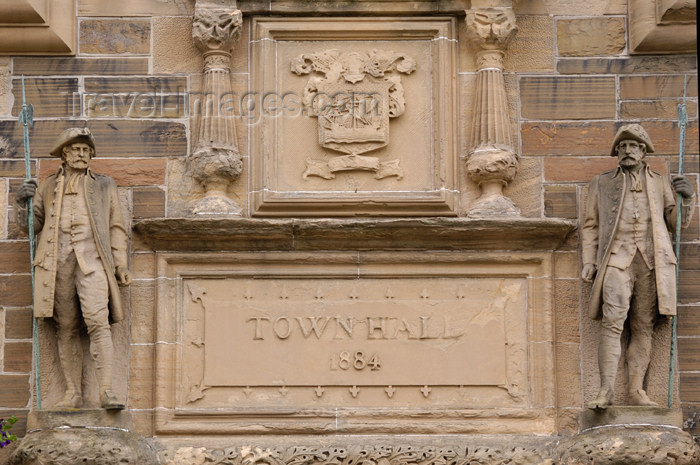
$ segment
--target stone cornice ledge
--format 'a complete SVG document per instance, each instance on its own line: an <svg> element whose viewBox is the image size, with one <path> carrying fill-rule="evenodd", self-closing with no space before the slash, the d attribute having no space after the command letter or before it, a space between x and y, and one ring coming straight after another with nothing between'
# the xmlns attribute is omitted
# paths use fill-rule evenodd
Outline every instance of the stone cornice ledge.
<svg viewBox="0 0 700 465"><path fill-rule="evenodd" d="M576 221L554 218L479 219L438 217L430 218L387 219L383 218L296 219L204 218L161 218L136 220L133 227L139 241L156 251L215 251L260 250L293 251L324 250L557 250L576 226Z"/></svg>

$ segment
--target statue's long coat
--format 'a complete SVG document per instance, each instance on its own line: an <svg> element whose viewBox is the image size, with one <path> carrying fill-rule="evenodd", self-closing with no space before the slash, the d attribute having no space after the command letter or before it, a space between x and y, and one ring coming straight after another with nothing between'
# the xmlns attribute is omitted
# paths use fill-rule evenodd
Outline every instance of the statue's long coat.
<svg viewBox="0 0 700 465"><path fill-rule="evenodd" d="M591 291L588 313L591 318L598 319L602 317L602 288L604 275L611 253L611 246L618 227L624 194L629 188L621 168L597 175L590 183L584 224L581 232L583 264L595 263L597 272ZM676 315L676 284L675 269L676 259L669 231L674 231L677 217L675 195L671 187L668 177L655 172L645 165L643 171L646 181L646 191L649 203L654 251L655 274L659 313L663 315ZM695 204L694 198L684 201L682 206L683 228L689 224Z"/></svg>
<svg viewBox="0 0 700 465"><path fill-rule="evenodd" d="M83 186L90 224L98 253L106 274L109 286L109 299L110 321L117 322L124 318L119 289L115 274L116 266L127 267L127 237L115 182L109 177L93 173L89 169L83 179ZM57 269L58 253L57 249L59 226L65 179L62 169L50 176L39 185L33 200L34 226L38 237L34 261L35 271L34 314L37 318L53 317L55 285ZM27 208L16 205L19 224L27 227Z"/></svg>

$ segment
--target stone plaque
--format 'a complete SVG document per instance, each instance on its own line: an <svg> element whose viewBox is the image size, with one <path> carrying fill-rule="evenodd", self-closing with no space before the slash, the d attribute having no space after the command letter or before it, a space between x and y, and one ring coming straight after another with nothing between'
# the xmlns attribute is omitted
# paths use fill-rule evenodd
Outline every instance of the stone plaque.
<svg viewBox="0 0 700 465"><path fill-rule="evenodd" d="M523 421L535 421L540 429L554 425L543 409L551 400L553 383L550 302L541 300L534 307L533 296L547 287L550 259L525 252L517 256L460 253L285 252L218 254L162 254L158 271L163 278L158 289L158 350L156 356L157 427L162 433L186 431L195 414L206 431L252 431L247 419L263 414L267 422L287 431L314 431L341 409L347 417L342 428L364 432L377 407L386 415L380 420L409 425L412 415L425 415L426 421L439 421L443 431L463 432L472 419L489 422L513 415Z"/></svg>
<svg viewBox="0 0 700 465"><path fill-rule="evenodd" d="M518 324L513 325L525 311L525 284L522 279L482 278L380 279L264 279L186 280L185 286L198 302L186 302L186 315L194 311L191 306L204 306L204 383L208 386L354 386L506 385L506 341L517 339Z"/></svg>
<svg viewBox="0 0 700 465"><path fill-rule="evenodd" d="M415 215L455 215L455 174L457 134L454 128L456 111L456 53L455 24L453 20L416 18L394 21L383 18L330 19L302 18L254 18L253 23L251 90L247 97L249 112L244 117L251 129L251 205L254 215L284 216L305 215L315 216L368 214Z"/></svg>

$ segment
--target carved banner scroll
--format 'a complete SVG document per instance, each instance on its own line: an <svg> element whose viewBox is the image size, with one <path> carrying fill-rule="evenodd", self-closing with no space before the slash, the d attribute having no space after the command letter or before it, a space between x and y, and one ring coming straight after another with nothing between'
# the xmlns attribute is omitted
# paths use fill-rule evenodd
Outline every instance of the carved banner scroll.
<svg viewBox="0 0 700 465"><path fill-rule="evenodd" d="M395 176L400 180L404 175L398 159L381 162L377 157L360 155L389 145L389 119L399 117L405 110L404 92L399 75L393 74L385 77L385 73L394 72L409 74L416 70L416 62L412 57L390 51L372 50L366 53L358 52L343 52L331 49L316 53L298 55L291 63L291 70L298 75L316 73L325 77L311 76L304 89L303 104L309 115L318 118L319 143L322 147L346 154L334 157L330 162L308 158L304 177L317 176L326 179L334 179L336 172L357 170L374 172L374 178L379 179Z"/></svg>

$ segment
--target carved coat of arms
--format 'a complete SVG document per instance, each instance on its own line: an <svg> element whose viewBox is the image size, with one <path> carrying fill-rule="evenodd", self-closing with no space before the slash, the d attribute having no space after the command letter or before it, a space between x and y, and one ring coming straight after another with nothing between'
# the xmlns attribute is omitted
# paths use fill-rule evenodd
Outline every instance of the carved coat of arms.
<svg viewBox="0 0 700 465"><path fill-rule="evenodd" d="M361 170L374 172L374 178L379 179L394 176L401 180L403 173L399 160L380 161L377 157L360 155L386 146L389 142L389 119L399 117L405 110L404 92L399 74L384 75L390 72L409 74L416 70L416 62L412 57L390 51L371 50L367 52L343 52L332 49L316 53L300 55L291 61L291 70L298 75L316 72L325 77L312 76L306 84L302 101L305 109L310 115L318 118L319 144L323 147L346 155L336 155L329 161L307 158L304 178L315 176L333 180L337 171Z"/></svg>

